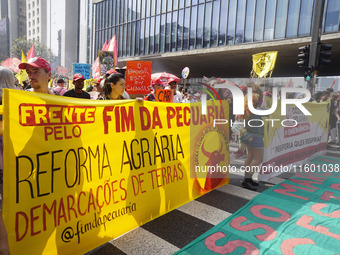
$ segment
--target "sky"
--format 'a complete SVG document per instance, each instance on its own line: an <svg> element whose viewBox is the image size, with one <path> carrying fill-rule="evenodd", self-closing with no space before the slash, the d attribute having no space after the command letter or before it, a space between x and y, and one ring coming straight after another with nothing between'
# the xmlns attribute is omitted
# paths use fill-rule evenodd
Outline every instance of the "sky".
<svg viewBox="0 0 340 255"><path fill-rule="evenodd" d="M62 29L64 28L65 20L65 0L60 0L56 1L50 0L51 4L51 26L50 30L51 34L51 40L50 45L47 46L51 48L52 52L53 51L54 55L58 55L58 30Z"/></svg>

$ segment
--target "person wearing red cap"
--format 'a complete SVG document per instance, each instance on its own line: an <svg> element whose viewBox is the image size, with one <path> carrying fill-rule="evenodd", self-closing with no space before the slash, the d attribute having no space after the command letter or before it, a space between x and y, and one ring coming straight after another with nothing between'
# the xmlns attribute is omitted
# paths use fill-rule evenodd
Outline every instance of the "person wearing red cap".
<svg viewBox="0 0 340 255"><path fill-rule="evenodd" d="M28 62L19 64L19 69L25 69L29 78L30 84L32 87L34 92L39 92L41 93L54 94L50 92L48 87L48 83L51 77L51 67L49 63L44 59L40 57L36 57L28 60Z"/></svg>
<svg viewBox="0 0 340 255"><path fill-rule="evenodd" d="M80 98L89 99L91 98L90 94L86 92L83 90L84 86L84 82L85 80L84 76L79 73L77 73L73 76L73 80L74 88L67 91L63 94L63 96L70 97Z"/></svg>
<svg viewBox="0 0 340 255"><path fill-rule="evenodd" d="M157 82L157 81L151 85L151 93L145 96L144 99L146 101L156 101L156 94L155 96L156 90L160 89L164 89L164 85L160 82Z"/></svg>
<svg viewBox="0 0 340 255"><path fill-rule="evenodd" d="M183 98L182 94L178 91L177 91L176 87L177 89L177 81L175 79L171 78L168 83L168 86L164 89L172 89L174 94L173 99L173 103L181 103L183 99Z"/></svg>

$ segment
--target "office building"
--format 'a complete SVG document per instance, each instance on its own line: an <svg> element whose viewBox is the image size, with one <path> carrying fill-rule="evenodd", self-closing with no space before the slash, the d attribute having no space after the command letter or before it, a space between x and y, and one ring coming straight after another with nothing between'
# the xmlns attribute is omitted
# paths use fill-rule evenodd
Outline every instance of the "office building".
<svg viewBox="0 0 340 255"><path fill-rule="evenodd" d="M267 51L278 50L277 64L272 76L303 76L303 70L297 68L297 61L298 47L308 44L311 40L312 19L316 0L213 0L95 0L93 8L93 42L92 59L95 59L97 50L101 49L102 45L115 34L117 35L118 47L119 65L123 66L129 60L153 60L153 71L168 71L180 75L181 69L187 66L191 69L191 77L198 77L203 75L225 77L249 77L252 63L252 54ZM333 43L333 51L332 65L321 71L326 75L340 74L335 66L339 66L340 46L339 19L340 1L332 0L326 0L322 29L322 42Z"/></svg>

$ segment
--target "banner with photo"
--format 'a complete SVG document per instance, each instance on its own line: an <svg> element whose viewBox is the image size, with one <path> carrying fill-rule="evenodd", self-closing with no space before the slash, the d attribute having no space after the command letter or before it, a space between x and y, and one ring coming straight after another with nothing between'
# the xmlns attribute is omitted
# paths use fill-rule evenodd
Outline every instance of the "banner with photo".
<svg viewBox="0 0 340 255"><path fill-rule="evenodd" d="M327 148L328 130L329 114L330 106L328 102L320 103L303 103L304 107L312 114L309 116L305 115L294 105L287 105L286 116L281 116L281 103L279 102L276 111L266 119L264 129L265 127L264 143L265 147L264 154L259 180L264 181L281 174L282 172L303 170L303 165L316 156L324 154ZM266 97L267 104L271 106L270 98ZM294 120L295 122L289 121Z"/></svg>
<svg viewBox="0 0 340 255"><path fill-rule="evenodd" d="M220 186L228 183L228 173L216 177L208 174L207 178L190 177L192 169L196 169L194 164L208 165L217 161L212 160L216 152L228 155L228 127L212 127L213 117L228 116L228 105L214 106L208 101L208 116L201 115L201 104L182 104L146 102L131 100L84 100L24 91L4 89L4 106L3 110L4 130L4 170L3 215L8 234L10 249L12 254L43 254L47 253L70 254L84 253L172 210ZM223 156L223 164L229 165L229 156Z"/></svg>

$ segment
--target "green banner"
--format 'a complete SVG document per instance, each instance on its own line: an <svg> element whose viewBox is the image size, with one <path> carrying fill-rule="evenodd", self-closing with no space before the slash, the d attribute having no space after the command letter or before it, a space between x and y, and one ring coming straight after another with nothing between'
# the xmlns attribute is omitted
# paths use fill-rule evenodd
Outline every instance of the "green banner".
<svg viewBox="0 0 340 255"><path fill-rule="evenodd" d="M340 246L340 177L339 172L340 158L318 157L303 167L304 173L297 173L289 179L263 192L250 201L247 205L191 243L176 254L279 254L301 254L316 255L339 254Z"/></svg>

